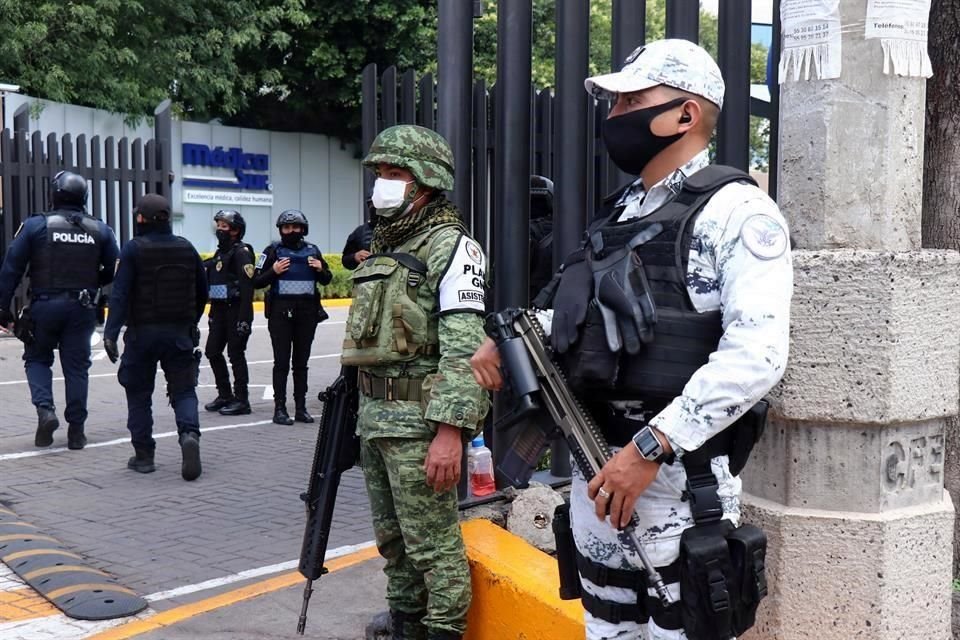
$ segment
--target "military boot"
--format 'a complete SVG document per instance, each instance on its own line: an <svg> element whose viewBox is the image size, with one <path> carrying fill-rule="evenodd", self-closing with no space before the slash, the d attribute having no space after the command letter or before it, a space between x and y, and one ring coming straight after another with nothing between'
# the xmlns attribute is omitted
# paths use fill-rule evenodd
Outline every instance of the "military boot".
<svg viewBox="0 0 960 640"><path fill-rule="evenodd" d="M225 395L218 394L217 398L211 402L204 405L204 409L209 412L217 412L236 401L229 393Z"/></svg>
<svg viewBox="0 0 960 640"><path fill-rule="evenodd" d="M275 404L275 412L272 420L275 424L284 425L291 425L295 422L290 417L286 409L285 404Z"/></svg>
<svg viewBox="0 0 960 640"><path fill-rule="evenodd" d="M427 640L461 640L463 635L447 630L430 629L427 636Z"/></svg>
<svg viewBox="0 0 960 640"><path fill-rule="evenodd" d="M154 451L150 450L135 449L135 456L128 459L127 468L133 470L139 473L151 473L155 471L154 458Z"/></svg>
<svg viewBox="0 0 960 640"><path fill-rule="evenodd" d="M35 436L35 446L40 447L49 447L53 442L53 433L59 426L59 421L54 410L43 407L37 407L38 425Z"/></svg>
<svg viewBox="0 0 960 640"><path fill-rule="evenodd" d="M390 609L391 633L390 640L426 640L427 636L427 630L421 621L426 612L422 611L415 613L409 613Z"/></svg>
<svg viewBox="0 0 960 640"><path fill-rule="evenodd" d="M313 423L314 419L306 409L305 400L302 398L296 401L295 415L294 417L296 421L306 423Z"/></svg>
<svg viewBox="0 0 960 640"><path fill-rule="evenodd" d="M183 479L187 481L192 481L196 479L201 475L202 471L199 446L199 435L194 432L186 432L180 438L180 444L182 455L182 463L181 474Z"/></svg>
<svg viewBox="0 0 960 640"><path fill-rule="evenodd" d="M251 414L251 407L248 400L248 394L244 391L238 391L234 396L233 400L228 404L220 409L219 413L226 416L243 415Z"/></svg>
<svg viewBox="0 0 960 640"><path fill-rule="evenodd" d="M84 425L80 424L68 424L68 449L73 450L82 450L88 442L84 432Z"/></svg>

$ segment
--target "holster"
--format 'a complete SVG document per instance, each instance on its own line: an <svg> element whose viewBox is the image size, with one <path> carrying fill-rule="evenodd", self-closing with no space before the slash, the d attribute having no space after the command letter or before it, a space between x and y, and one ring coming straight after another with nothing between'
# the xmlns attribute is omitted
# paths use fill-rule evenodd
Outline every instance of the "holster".
<svg viewBox="0 0 960 640"><path fill-rule="evenodd" d="M577 553L569 516L570 504L565 502L555 508L552 524L556 545L560 587L559 591L560 599L569 600L580 598L582 592L580 579L577 564Z"/></svg>
<svg viewBox="0 0 960 640"><path fill-rule="evenodd" d="M32 345L35 341L35 322L29 307L24 307L20 312L14 324L14 336L26 345Z"/></svg>
<svg viewBox="0 0 960 640"><path fill-rule="evenodd" d="M584 390L595 389L612 389L618 377L620 354L609 349L603 315L595 301L591 301L581 330L577 348L558 355L564 371L567 372L568 382L571 388Z"/></svg>

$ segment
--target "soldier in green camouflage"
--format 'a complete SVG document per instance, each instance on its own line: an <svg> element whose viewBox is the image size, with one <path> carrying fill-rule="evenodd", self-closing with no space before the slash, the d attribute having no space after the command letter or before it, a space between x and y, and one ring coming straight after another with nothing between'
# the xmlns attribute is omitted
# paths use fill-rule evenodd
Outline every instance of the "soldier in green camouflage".
<svg viewBox="0 0 960 640"><path fill-rule="evenodd" d="M387 598L393 624L393 638L439 640L462 637L471 597L469 568L458 520L456 486L459 481L463 443L475 435L488 409L488 396L473 379L469 359L485 337L482 324L487 263L483 251L464 229L457 209L442 193L453 187L453 155L447 142L433 131L409 124L387 128L375 139L363 163L378 175L371 198L379 216L369 256L353 273L353 298L343 350L342 364L359 367L360 404L357 430L362 439L361 453L378 549L386 560Z"/></svg>

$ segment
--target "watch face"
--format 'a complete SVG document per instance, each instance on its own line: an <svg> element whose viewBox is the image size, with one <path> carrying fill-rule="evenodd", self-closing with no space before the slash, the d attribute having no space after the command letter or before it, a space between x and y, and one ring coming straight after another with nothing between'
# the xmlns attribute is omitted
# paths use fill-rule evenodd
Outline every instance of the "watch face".
<svg viewBox="0 0 960 640"><path fill-rule="evenodd" d="M648 460L655 461L663 452L662 447L660 443L647 426L634 437L634 442L642 456Z"/></svg>

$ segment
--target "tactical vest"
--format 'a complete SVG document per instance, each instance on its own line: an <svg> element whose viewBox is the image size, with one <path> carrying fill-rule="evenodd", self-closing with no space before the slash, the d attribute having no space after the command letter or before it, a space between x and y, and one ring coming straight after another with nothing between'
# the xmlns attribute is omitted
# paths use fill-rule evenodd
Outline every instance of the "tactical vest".
<svg viewBox="0 0 960 640"><path fill-rule="evenodd" d="M347 321L347 336L343 342L342 363L351 366L374 366L410 362L420 357L439 354L438 320L436 314L438 300L436 295L429 295L423 288L427 273L426 262L443 230L454 228L463 231L459 224L451 223L431 228L405 242L395 252L370 255L353 273L353 299Z"/></svg>
<svg viewBox="0 0 960 640"><path fill-rule="evenodd" d="M239 298L239 281L232 263L237 249L243 248L247 245L238 242L230 246L226 251L221 253L219 249L207 268L207 277L209 288L209 297L211 301L219 301L223 302Z"/></svg>
<svg viewBox="0 0 960 640"><path fill-rule="evenodd" d="M41 249L31 258L30 267L31 287L35 290L67 290L96 289L99 285L99 269L102 237L100 226L96 220L88 216L80 217L76 223L70 221L64 214L55 212L46 216L47 239Z"/></svg>
<svg viewBox="0 0 960 640"><path fill-rule="evenodd" d="M693 230L696 219L710 198L724 186L733 182L755 183L747 174L728 166L710 165L688 178L677 196L651 214L639 219L615 223L621 208L591 231L589 235L600 234L601 251L597 252L587 244L587 251L594 260L622 248L633 238L654 225L662 225L662 231L633 250L646 275L646 285L655 306L654 338L636 354L609 354L613 360L608 364L597 366L596 345L602 339L605 343L603 322L598 320L599 312L592 307L581 333L581 337L563 358L572 385L579 391L589 391L592 399L668 401L680 395L687 382L717 349L723 333L720 311L698 312L690 299L686 282L686 277ZM601 375L583 376L577 368L586 366L589 359L593 364L593 371Z"/></svg>
<svg viewBox="0 0 960 640"><path fill-rule="evenodd" d="M311 243L303 243L300 248L292 249L280 243L274 245L275 249L276 261L287 257L290 261L290 265L287 271L279 275L271 288L271 297L313 297L317 296L316 277L316 271L308 263L308 258L319 256L319 249Z"/></svg>
<svg viewBox="0 0 960 640"><path fill-rule="evenodd" d="M137 243L138 250L135 264L136 278L131 290L130 326L153 324L193 324L196 320L196 279L197 259L195 249L186 239L176 236L169 239L158 240L145 236L137 236L130 241Z"/></svg>

